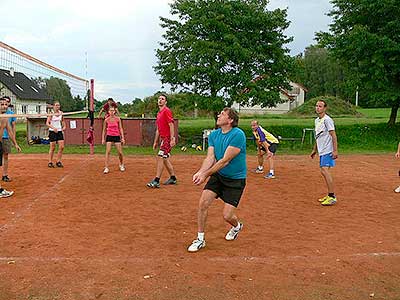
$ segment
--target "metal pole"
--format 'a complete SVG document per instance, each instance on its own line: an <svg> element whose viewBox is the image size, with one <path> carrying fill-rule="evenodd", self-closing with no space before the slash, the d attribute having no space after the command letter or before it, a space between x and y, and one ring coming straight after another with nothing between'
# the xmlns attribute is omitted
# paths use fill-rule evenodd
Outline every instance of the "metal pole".
<svg viewBox="0 0 400 300"><path fill-rule="evenodd" d="M358 90L359 88L357 85L356 92L355 105L358 107L359 94Z"/></svg>

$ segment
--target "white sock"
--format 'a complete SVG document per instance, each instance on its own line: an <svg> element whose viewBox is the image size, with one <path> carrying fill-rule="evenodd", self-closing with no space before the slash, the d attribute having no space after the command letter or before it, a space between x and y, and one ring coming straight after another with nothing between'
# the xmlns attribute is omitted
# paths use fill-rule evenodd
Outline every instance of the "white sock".
<svg viewBox="0 0 400 300"><path fill-rule="evenodd" d="M269 173L273 175L274 175L274 170L270 170Z"/></svg>
<svg viewBox="0 0 400 300"><path fill-rule="evenodd" d="M258 168L257 166L258 170L263 170L263 166L258 166Z"/></svg>
<svg viewBox="0 0 400 300"><path fill-rule="evenodd" d="M204 241L204 239L205 233L203 232L198 232L198 234L197 238L202 241Z"/></svg>
<svg viewBox="0 0 400 300"><path fill-rule="evenodd" d="M239 221L238 224L236 227L233 228L236 230L240 230L240 226L241 224Z"/></svg>

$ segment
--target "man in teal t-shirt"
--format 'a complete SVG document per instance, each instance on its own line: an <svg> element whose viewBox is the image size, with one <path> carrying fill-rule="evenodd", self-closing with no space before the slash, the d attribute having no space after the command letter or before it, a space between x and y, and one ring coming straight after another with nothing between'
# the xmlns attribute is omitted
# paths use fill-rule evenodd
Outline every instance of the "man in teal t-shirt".
<svg viewBox="0 0 400 300"><path fill-rule="evenodd" d="M4 130L2 138L3 150L3 164L2 181L8 182L12 180L8 177L8 171L9 161L8 156L10 152L11 154L11 143L9 134L13 134L15 138L15 129L16 119L15 117L11 117L9 118L8 118L10 126L13 131L14 132L10 133L5 128ZM7 101L8 105L8 110L7 108L6 114L14 114L14 113L11 108L11 101L10 97L6 96L2 97Z"/></svg>
<svg viewBox="0 0 400 300"><path fill-rule="evenodd" d="M208 139L209 143L208 153L199 171L193 177L194 184L198 185L203 183L210 176L199 201L198 220L198 236L188 248L188 252L196 252L205 246L205 237L204 230L206 222L208 209L214 199L220 198L224 201L223 218L232 226L224 238L229 241L236 239L244 224L239 222L235 213L246 184L246 138L244 133L241 129L237 128L239 117L238 113L232 108L225 108L218 116L217 123L219 129L212 131Z"/></svg>

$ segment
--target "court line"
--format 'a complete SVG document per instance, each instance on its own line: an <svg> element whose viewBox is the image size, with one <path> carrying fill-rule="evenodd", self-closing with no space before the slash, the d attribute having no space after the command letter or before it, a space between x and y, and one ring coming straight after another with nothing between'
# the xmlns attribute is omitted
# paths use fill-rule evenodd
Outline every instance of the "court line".
<svg viewBox="0 0 400 300"><path fill-rule="evenodd" d="M49 189L40 194L35 198L25 207L18 211L11 220L0 227L0 233L4 232L9 229L15 226L18 221L31 210L34 205L44 196L48 196L48 191L57 188L68 178L77 170L81 170L82 168L82 164L87 164L90 158L86 158L83 162L62 177L61 177L59 181L57 182Z"/></svg>
<svg viewBox="0 0 400 300"><path fill-rule="evenodd" d="M306 255L302 256L289 256L251 257L233 256L235 257L211 256L197 256L194 254L188 254L184 257L173 258L168 256L164 257L104 257L68 257L56 256L52 257L28 256L24 256L20 257L16 256L10 256L0 257L0 262L11 262L9 261L18 262L78 262L82 261L87 262L98 262L102 263L107 262L115 263L130 262L136 263L150 262L154 262L166 260L170 261L174 263L179 262L183 262L196 259L214 262L229 262L236 263L240 262L255 263L271 263L277 261L282 261L282 259L290 261L297 260L303 260L305 261L321 259L330 259L338 261L338 262L343 259L362 258L400 257L400 252L373 252L371 253L360 253L345 255L315 256L310 256Z"/></svg>

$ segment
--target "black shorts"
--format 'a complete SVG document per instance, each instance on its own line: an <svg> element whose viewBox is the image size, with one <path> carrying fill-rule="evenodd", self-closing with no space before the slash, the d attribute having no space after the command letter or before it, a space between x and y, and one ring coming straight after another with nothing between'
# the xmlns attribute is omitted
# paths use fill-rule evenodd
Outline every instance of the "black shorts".
<svg viewBox="0 0 400 300"><path fill-rule="evenodd" d="M204 188L204 190L209 190L214 192L217 194L217 198L221 198L224 202L236 207L238 206L246 184L246 179L232 179L222 176L217 173L210 175L210 178Z"/></svg>
<svg viewBox="0 0 400 300"><path fill-rule="evenodd" d="M275 143L271 143L269 147L269 151L273 153L274 154L275 154L278 146L279 145ZM261 150L265 152L267 152L264 146L261 146Z"/></svg>
<svg viewBox="0 0 400 300"><path fill-rule="evenodd" d="M111 136L107 135L106 138L106 142L110 142L119 143L121 142L121 140L120 136Z"/></svg>
<svg viewBox="0 0 400 300"><path fill-rule="evenodd" d="M61 131L56 132L52 131L49 131L49 141L51 142L55 142L59 141L64 140L63 132Z"/></svg>

